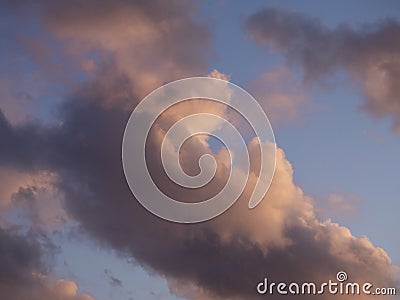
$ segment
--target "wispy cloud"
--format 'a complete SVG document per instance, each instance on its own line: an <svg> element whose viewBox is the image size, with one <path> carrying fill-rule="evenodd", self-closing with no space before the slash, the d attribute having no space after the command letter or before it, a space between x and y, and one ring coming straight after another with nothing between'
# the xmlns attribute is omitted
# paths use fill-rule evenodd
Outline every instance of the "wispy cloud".
<svg viewBox="0 0 400 300"><path fill-rule="evenodd" d="M311 103L306 90L302 85L302 83L293 72L286 68L281 67L272 71L261 74L255 79L251 81L246 85L249 90L259 102L267 113L270 120L274 126L276 126L287 123L292 123L301 120L301 115L306 111L311 109Z"/></svg>
<svg viewBox="0 0 400 300"><path fill-rule="evenodd" d="M359 206L362 200L360 197L352 194L348 194L339 192L329 194L318 204L317 211L322 219L327 219L342 220L348 218L353 218L359 215Z"/></svg>
<svg viewBox="0 0 400 300"><path fill-rule="evenodd" d="M262 45L282 52L289 63L301 66L304 70L305 80L309 83L320 83L322 79L340 70L345 71L354 83L360 86L365 98L364 109L373 115L379 117L390 117L393 122L393 128L396 132L400 133L400 75L400 41L396 38L400 33L400 24L397 20L386 19L374 24L368 24L358 30L354 29L344 23L333 29L329 28L316 18L289 10L273 8L264 8L253 15L246 21L246 26L249 33L254 40Z"/></svg>

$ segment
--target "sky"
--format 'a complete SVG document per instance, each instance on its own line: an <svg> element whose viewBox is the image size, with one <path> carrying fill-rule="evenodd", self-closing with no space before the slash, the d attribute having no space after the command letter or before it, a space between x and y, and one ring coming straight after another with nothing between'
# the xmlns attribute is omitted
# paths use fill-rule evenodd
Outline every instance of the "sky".
<svg viewBox="0 0 400 300"><path fill-rule="evenodd" d="M371 282L380 287L399 287L400 245L397 230L399 223L400 77L400 4L396 1L142 1L21 1L2 1L0 12L1 47L0 52L0 295L8 299L67 299L71 300L144 299L257 299L255 285L265 277L277 281L321 281L335 278L337 271L344 270L354 282ZM139 102L152 91L166 83L193 76L207 76L225 79L248 90L263 108L273 127L277 147L276 170L272 184L264 200L252 211L246 206L257 175L253 171L242 195L234 206L213 220L197 224L176 224L161 219L146 211L133 196L124 177L121 160L122 137L129 116ZM214 154L219 164L214 183L196 193L174 187L164 178L159 153L162 136L171 124L188 114L207 111L229 118L230 114L218 107L193 101L165 114L149 137L148 154L153 178L165 190L184 200L216 193L226 180L227 152L202 137L193 138L182 152L184 169L195 173L197 158L204 153ZM253 142L247 146L257 162ZM319 295L318 299L335 299L333 295ZM368 296L367 299L389 299L393 297ZM363 298L344 296L340 299Z"/></svg>

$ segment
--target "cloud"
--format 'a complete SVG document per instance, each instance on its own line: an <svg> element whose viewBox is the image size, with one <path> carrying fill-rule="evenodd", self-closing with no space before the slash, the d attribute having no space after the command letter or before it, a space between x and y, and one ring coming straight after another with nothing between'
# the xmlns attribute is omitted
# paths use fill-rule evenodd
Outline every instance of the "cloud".
<svg viewBox="0 0 400 300"><path fill-rule="evenodd" d="M3 113L14 124L33 119L52 119L55 107L66 92L72 90L83 80L96 78L97 87L92 89L101 89L109 84L108 76L119 76L120 92L117 87L109 97L103 97L104 105L109 105L123 98L128 101L140 99L157 87L169 81L186 77L203 75L206 69L206 57L210 50L212 35L208 27L194 18L197 7L194 3L182 1L131 1L119 0L115 2L101 1L39 1L32 8L30 0L2 2L2 10L9 16L6 27L14 29L7 32L3 31L7 45L0 50L2 67L0 74L0 81ZM126 89L130 79L138 83L134 90ZM98 78L104 78L101 83Z"/></svg>
<svg viewBox="0 0 400 300"><path fill-rule="evenodd" d="M248 199L257 175L258 144L252 140L247 144L252 156L251 174L248 185L238 202L224 214L208 222L188 225L176 224L162 220L149 213L135 200L128 187L122 170L121 155L122 136L131 111L145 91L165 81L189 74L198 75L203 67L203 43L208 41L208 34L191 19L192 8L179 2L175 3L121 2L117 5L105 3L94 5L90 1L79 5L68 2L41 2L39 11L44 25L66 43L69 51L80 54L98 48L113 57L101 63L100 70L72 89L59 107L57 123L45 124L39 121L13 125L4 115L0 113L0 134L5 142L0 149L0 167L25 173L46 172L56 175L55 189L64 196L67 216L75 219L86 232L101 245L111 247L121 254L133 257L142 265L160 274L169 280L172 291L191 299L212 298L252 299L257 297L255 285L265 277L277 281L317 281L334 279L338 270L346 270L353 281L370 281L379 286L394 286L394 267L385 251L375 246L365 237L357 238L346 228L330 222L322 222L317 219L313 203L293 181L293 170L283 151L278 149L276 174L267 196L254 211L247 208ZM160 167L159 145L166 128L183 115L204 110L226 115L226 110L214 105L203 105L197 101L165 114L150 134L147 149L149 168L154 179L163 191L183 201L196 201L218 192L224 184L228 174L227 151L223 148L214 153L204 137L193 137L182 150L182 163L185 170L194 173L198 170L197 161L200 154L209 153L216 156L218 163L216 176L210 185L195 191L176 187L168 180ZM74 283L62 282L57 285L65 293L78 297ZM14 265L16 274L32 274L32 269L41 268L33 264L26 270ZM24 201L36 191L31 188L21 190ZM193 66L192 58L199 59Z"/></svg>
<svg viewBox="0 0 400 300"><path fill-rule="evenodd" d="M8 285L5 283L19 282L23 283L31 280L32 273L41 273L45 272L46 268L42 263L41 258L42 249L40 244L33 236L29 235L25 237L17 235L12 229L0 229L1 255L0 254L1 272L0 277L3 284Z"/></svg>
<svg viewBox="0 0 400 300"><path fill-rule="evenodd" d="M166 3L162 1L130 1L120 0L116 2L80 1L41 1L39 6L40 18L44 27L62 41L68 41L65 45L68 51L76 60L81 61L85 70L89 64L89 70L96 69L99 58L111 58L116 68L141 84L135 87L135 93L141 97L171 78L181 78L186 77L190 74L195 74L202 69L204 73L205 60L204 50L209 47L211 34L208 28L194 19L193 15L196 10L196 5L181 1L170 1ZM99 55L90 60L84 58L92 51L96 51Z"/></svg>
<svg viewBox="0 0 400 300"><path fill-rule="evenodd" d="M34 138L36 134L47 137L45 147L51 147L55 151L48 152L45 161L39 151L35 156L27 155L37 162L27 164L56 171L60 177L58 188L65 194L67 212L79 221L82 227L97 240L133 257L142 264L158 272L174 282L174 292L180 286L189 284L216 298L236 297L250 299L255 297L255 284L267 275L272 280L296 281L333 279L338 270L345 269L354 281L372 281L378 286L390 286L395 284L393 278L394 267L385 251L372 245L368 239L354 237L347 228L328 222L321 222L316 218L312 202L293 181L293 170L282 150L278 150L277 169L271 188L266 197L255 210L248 210L247 205L250 189L255 177L250 178L249 186L236 204L220 217L205 223L189 225L174 224L160 219L150 214L134 199L127 186L121 169L120 152L121 139L128 113L121 107L104 107L86 98L72 99L65 101L62 112L62 127L37 129L27 125L23 128L10 127L11 133L21 131ZM196 153L209 151L208 146L193 140L193 147L188 146L186 163L196 161ZM172 188L165 183L161 188L167 188L167 192L185 197L205 196L207 191L196 193ZM220 168L215 178L217 182L209 187L212 194L225 180L224 168ZM157 149L157 134L151 137L150 149ZM155 164L160 160L155 150L149 161ZM157 172L152 175L162 182L163 173ZM14 164L24 159L16 157ZM250 150L257 147L249 143ZM194 293L189 298L197 299Z"/></svg>
<svg viewBox="0 0 400 300"><path fill-rule="evenodd" d="M212 70L208 75L210 77L224 80L229 81L230 77L229 75L222 73L216 69Z"/></svg>
<svg viewBox="0 0 400 300"><path fill-rule="evenodd" d="M296 76L289 69L281 67L272 71L261 74L254 80L250 81L246 86L251 93L264 109L267 113L272 124L276 126L285 123L290 123L300 120L301 111L304 111L307 107L310 108L310 103L307 97L304 89L301 84L296 80Z"/></svg>
<svg viewBox="0 0 400 300"><path fill-rule="evenodd" d="M48 275L49 268L48 263L48 255L52 255L54 250L52 244L47 240L43 240L43 236L39 236L32 232L27 234L23 234L12 228L0 228L0 293L5 299L34 300L46 299L63 300L96 300L86 292L78 293L78 287L74 282L66 280L58 280L54 283Z"/></svg>
<svg viewBox="0 0 400 300"><path fill-rule="evenodd" d="M91 295L85 292L79 293L78 292L78 287L76 283L75 282L63 279L61 279L56 282L55 286L51 286L50 289L53 298L51 299L70 300L96 300Z"/></svg>
<svg viewBox="0 0 400 300"><path fill-rule="evenodd" d="M317 211L320 217L324 219L328 219L341 220L348 218L353 218L358 216L359 211L358 207L362 199L358 196L350 194L335 192L337 193L332 193L326 196L321 203L317 203Z"/></svg>
<svg viewBox="0 0 400 300"><path fill-rule="evenodd" d="M0 186L0 215L5 224L16 224L39 230L44 233L51 233L61 229L70 221L63 207L63 198L61 193L54 187L57 180L56 174L43 171L41 172L23 172L10 168L0 168L0 175L2 179Z"/></svg>
<svg viewBox="0 0 400 300"><path fill-rule="evenodd" d="M299 65L303 68L306 82L318 82L337 71L344 70L355 83L359 84L365 97L364 109L376 117L390 117L393 122L393 128L396 132L400 132L400 92L399 88L400 58L400 43L396 37L400 34L400 24L397 20L389 19L356 30L345 24L340 25L334 29L327 27L318 19L292 11L273 8L264 8L253 15L246 21L246 26L249 33L254 40L261 44L279 51L283 52L290 64Z"/></svg>

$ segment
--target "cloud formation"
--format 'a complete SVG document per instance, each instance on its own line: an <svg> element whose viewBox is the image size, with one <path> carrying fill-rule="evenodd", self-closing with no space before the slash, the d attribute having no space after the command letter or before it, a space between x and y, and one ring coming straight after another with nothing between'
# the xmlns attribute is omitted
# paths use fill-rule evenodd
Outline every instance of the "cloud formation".
<svg viewBox="0 0 400 300"><path fill-rule="evenodd" d="M255 41L261 44L283 52L289 63L301 66L304 70L304 74L306 82L318 82L337 71L345 70L355 83L359 84L365 97L364 109L376 117L390 117L393 122L393 129L400 134L400 75L400 43L397 37L400 33L400 24L398 20L388 19L376 23L356 30L344 23L333 29L326 26L318 19L292 11L273 8L264 8L248 18L246 25L248 32Z"/></svg>
<svg viewBox="0 0 400 300"><path fill-rule="evenodd" d="M60 174L57 186L65 195L67 211L97 240L133 257L143 264L172 280L175 293L179 293L179 287L188 284L214 298L255 298L255 284L266 276L275 281L327 280L333 278L338 270L345 269L354 281L370 281L377 285L388 286L394 285L394 269L388 256L383 250L372 245L366 237L355 238L347 228L328 222L320 222L316 217L311 199L305 196L300 188L293 183L293 171L282 150L278 152L276 175L267 196L255 210L247 210L247 201L255 173L243 195L233 207L221 216L209 222L189 225L175 224L160 219L150 214L134 199L127 186L122 172L120 156L121 139L128 113L121 107L106 108L97 102L84 98L65 100L61 113L62 126L55 128L42 128L31 124L15 128L4 122L1 127L8 127L11 135L21 132L34 139L35 135L44 136L46 143L41 146L52 150L43 159L42 151L20 154L27 157L16 157L8 163L21 167L19 162L29 158L33 161L26 166L34 165L38 168L49 169ZM187 162L196 161L197 153L211 152L208 145L194 141L187 145ZM211 186L211 193L224 182L224 168L215 177L217 183ZM181 198L197 196L191 192L179 190ZM157 149L158 135L154 134L150 149ZM150 151L151 161L160 162L157 152ZM171 193L177 192L166 184L167 191ZM157 178L165 175L157 172L152 175ZM249 143L250 152L256 146ZM187 297L197 299L196 293Z"/></svg>
<svg viewBox="0 0 400 300"><path fill-rule="evenodd" d="M334 279L337 271L345 269L353 281L371 281L377 286L393 286L395 269L385 251L375 246L365 237L357 238L346 228L330 222L322 222L317 219L313 203L293 181L293 170L283 151L278 149L276 174L267 196L255 210L248 210L247 205L250 192L257 178L257 144L251 139L247 145L252 156L251 175L247 187L238 202L224 214L208 222L188 225L170 223L152 215L135 200L126 183L122 169L121 156L122 137L130 112L145 92L167 80L173 80L182 76L203 74L204 53L209 37L206 30L190 17L193 8L180 2L121 2L111 5L107 2L94 5L92 1L81 3L43 1L39 6L40 17L45 27L64 43L75 59L97 49L108 58L85 64L85 69L94 73L70 91L59 107L57 123L51 125L36 121L14 124L0 112L0 135L2 139L0 150L0 166L23 173L48 172L56 175L52 185L63 197L66 212L96 241L136 260L141 264L167 278L172 291L191 299L211 298L216 299L257 299L255 285L265 277L275 281L320 281ZM171 185L160 167L160 142L167 128L184 114L207 111L230 116L225 109L194 100L189 104L166 113L150 134L148 144L148 163L154 179L164 191L185 201L195 201L217 192L224 183L227 175L227 151L223 147L214 154L205 137L193 137L181 152L183 169L196 174L198 157L206 152L215 156L218 162L217 174L210 185L195 192ZM22 267L18 264L9 267L19 276L36 271L42 273L40 264L35 262L41 257L39 249ZM84 295L76 295L76 284L62 281L58 283L59 291L72 297L91 297ZM13 253L9 235L5 234L4 253ZM21 190L25 202L32 190ZM34 279L26 275L28 283ZM331 299L328 294L320 299ZM54 289L44 292L55 293Z"/></svg>

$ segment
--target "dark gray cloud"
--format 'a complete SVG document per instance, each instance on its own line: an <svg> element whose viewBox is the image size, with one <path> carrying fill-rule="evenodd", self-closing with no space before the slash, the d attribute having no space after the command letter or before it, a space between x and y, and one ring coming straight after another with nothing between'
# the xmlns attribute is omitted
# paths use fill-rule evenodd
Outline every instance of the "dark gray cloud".
<svg viewBox="0 0 400 300"><path fill-rule="evenodd" d="M49 264L48 264L56 249L52 243L42 234L33 232L23 233L16 229L10 228L0 228L0 294L3 299L34 300L52 299L57 300L95 300L91 296L85 293L78 295L76 284L70 281L60 280L55 284L48 280Z"/></svg>
<svg viewBox="0 0 400 300"><path fill-rule="evenodd" d="M22 284L29 283L32 279L32 273L45 273L46 269L42 260L42 249L40 245L33 236L25 236L18 234L16 230L0 228L0 281L3 285Z"/></svg>
<svg viewBox="0 0 400 300"><path fill-rule="evenodd" d="M36 159L37 155L37 152L48 151L44 148L47 143L43 140L47 138L43 134L43 127L39 124L31 124L27 126L13 128L2 112L0 112L0 135L2 138L0 142L0 159L3 166L7 167L12 162L12 167L34 170L37 166L38 160ZM33 134L29 137L32 132Z"/></svg>
<svg viewBox="0 0 400 300"><path fill-rule="evenodd" d="M400 132L400 42L397 38L400 34L400 24L398 20L388 19L355 30L344 23L333 29L326 26L318 19L292 11L273 8L264 8L253 15L246 21L246 26L250 34L258 43L283 52L290 64L303 66L306 82L321 82L321 78L325 78L337 71L344 70L354 82L360 85L365 97L364 109L377 117L390 117L393 121L393 127L396 132Z"/></svg>

